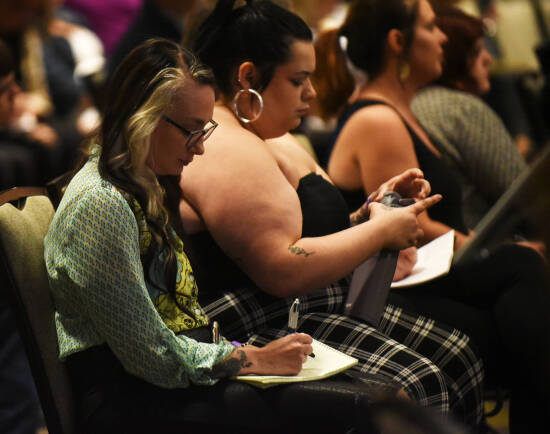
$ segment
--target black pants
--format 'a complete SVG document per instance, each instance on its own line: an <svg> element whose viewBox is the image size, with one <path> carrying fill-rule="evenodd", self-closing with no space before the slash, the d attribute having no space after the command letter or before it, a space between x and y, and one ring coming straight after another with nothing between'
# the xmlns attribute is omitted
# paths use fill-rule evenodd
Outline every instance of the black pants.
<svg viewBox="0 0 550 434"><path fill-rule="evenodd" d="M542 259L531 249L509 244L501 246L492 251L489 256L482 261L468 264L460 268L454 269L446 276L419 286L393 291L390 295L390 302L442 321L463 331L472 338L484 360L486 371L486 379L489 386L504 386L511 391L511 432L516 433L544 432L540 428L546 426L546 414L550 409L550 291Z"/></svg>
<svg viewBox="0 0 550 434"><path fill-rule="evenodd" d="M244 433L253 432L278 433L285 432L302 434L307 432L324 433L379 433L372 423L370 402L374 395L380 400L381 394L389 395L397 391L389 386L382 389L341 374L326 380L278 386L263 390L237 381L223 380L212 386L192 386L186 389L163 389L127 374L107 346L100 346L72 355L66 361L77 402L78 419L82 432L90 433L176 433L187 432L191 429L200 429L204 432Z"/></svg>

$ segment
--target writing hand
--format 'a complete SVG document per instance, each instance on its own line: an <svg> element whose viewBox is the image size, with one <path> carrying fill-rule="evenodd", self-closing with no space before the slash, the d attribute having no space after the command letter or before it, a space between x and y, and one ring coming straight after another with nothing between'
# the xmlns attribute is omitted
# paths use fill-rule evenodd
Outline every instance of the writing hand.
<svg viewBox="0 0 550 434"><path fill-rule="evenodd" d="M293 333L281 338L273 341L262 347L257 347L249 345L236 348L228 357L213 368L211 376L218 378L239 375L253 374L260 375L296 375L301 371L303 363L312 352L312 339L309 335L301 333Z"/></svg>

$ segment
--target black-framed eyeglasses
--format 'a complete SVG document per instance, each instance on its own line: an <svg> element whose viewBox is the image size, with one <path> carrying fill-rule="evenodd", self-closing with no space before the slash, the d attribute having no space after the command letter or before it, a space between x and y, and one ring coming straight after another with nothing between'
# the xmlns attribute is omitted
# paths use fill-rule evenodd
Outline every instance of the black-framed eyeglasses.
<svg viewBox="0 0 550 434"><path fill-rule="evenodd" d="M208 139L212 133L219 124L213 120L210 120L205 128L198 130L191 131L187 129L167 116L163 115L163 119L175 127L183 134L187 135L188 137L185 145L188 149L196 145L201 139L204 140Z"/></svg>

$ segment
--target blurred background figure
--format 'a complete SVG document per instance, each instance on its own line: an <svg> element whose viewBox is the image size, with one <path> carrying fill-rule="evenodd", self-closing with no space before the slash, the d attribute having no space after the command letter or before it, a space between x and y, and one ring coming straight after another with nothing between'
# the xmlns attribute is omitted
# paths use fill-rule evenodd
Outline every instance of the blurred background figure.
<svg viewBox="0 0 550 434"><path fill-rule="evenodd" d="M540 64L535 53L535 47L548 40L548 22L543 17L542 1L538 0L477 0L477 10L471 8L483 21L486 29L485 44L495 60L491 76L492 89L483 97L503 120L515 142L519 152L528 160L532 159L538 151L550 137L548 126L544 120L540 99L542 86L544 80L540 70ZM546 13L550 18L550 9Z"/></svg>
<svg viewBox="0 0 550 434"><path fill-rule="evenodd" d="M444 7L456 6L470 14L482 19L485 30L483 38L485 46L493 58L490 76L491 90L482 97L502 120L520 153L530 161L550 138L550 91L548 85L548 67L544 69L544 64L550 64L549 32L550 18L550 2L538 0L429 0L436 9ZM330 133L335 128L335 118L320 111L316 111L314 116L309 116L305 121L304 125L322 166L326 166L331 144ZM325 65L318 61L317 69L332 68L334 62ZM338 21L331 21L329 27L338 27ZM317 39L316 44L331 43ZM344 10L348 5L348 1L341 5ZM354 79L365 80L360 74Z"/></svg>
<svg viewBox="0 0 550 434"><path fill-rule="evenodd" d="M41 411L33 379L14 316L2 283L0 281L0 433L5 434L34 434L42 424ZM35 185L38 181L38 171L40 167L40 158L46 150L39 144L34 143L22 134L11 130L10 125L14 110L14 101L20 90L14 79L14 63L8 46L0 38L0 191L15 185Z"/></svg>
<svg viewBox="0 0 550 434"><path fill-rule="evenodd" d="M35 170L33 159L31 153L27 150L13 144L7 136L7 128L9 125L13 114L14 100L16 96L20 91L19 87L15 82L13 68L13 60L9 49L5 43L0 40L0 190L6 189L14 183L19 181L17 177L18 173L24 175L28 172L34 172ZM28 181L25 178L23 182Z"/></svg>
<svg viewBox="0 0 550 434"><path fill-rule="evenodd" d="M98 36L102 43L104 48L106 57L110 56L122 36L126 31L138 12L144 0L65 0L63 4L63 11L68 15L61 15L66 19L70 13L70 20L87 26Z"/></svg>
<svg viewBox="0 0 550 434"><path fill-rule="evenodd" d="M524 159L518 151L512 138L500 118L480 97L490 91L490 68L492 64L492 57L484 45L484 29L482 20L474 17L457 8L447 8L438 10L436 24L448 38L443 47L444 57L442 74L434 84L428 86L418 93L413 100L412 108L416 117L442 155L459 173L463 194L464 215L467 226L472 229L526 166Z"/></svg>
<svg viewBox="0 0 550 434"><path fill-rule="evenodd" d="M14 123L17 117L16 101L20 94L21 90L15 79L15 65L11 51L6 43L0 38L0 191L18 185L42 185L48 180L49 170L54 161L54 153L50 148L35 140L33 136L18 128Z"/></svg>
<svg viewBox="0 0 550 434"><path fill-rule="evenodd" d="M55 156L53 165L47 168L47 177L52 178L68 170L76 156L80 139L94 127L94 120L86 122L80 115L91 112L86 110L94 105L84 78L91 74L91 64L95 64L95 70L101 69L103 63L101 54L94 54L98 59L86 64L90 57L82 40L94 38L90 32L55 17L54 13L59 3L55 0L7 0L0 3L0 37L4 39L13 53L15 67L14 74L15 80L21 88L14 101L14 114L11 124L11 128L18 129L53 152Z"/></svg>
<svg viewBox="0 0 550 434"><path fill-rule="evenodd" d="M200 3L195 0L143 0L142 5L128 29L123 35L108 60L108 75L111 76L116 68L125 56L135 47L146 40L153 37L162 37L177 42L181 42L184 36L185 30L188 24L187 21L194 11L203 7ZM206 4L211 3L207 0Z"/></svg>
<svg viewBox="0 0 550 434"><path fill-rule="evenodd" d="M449 38L437 27L436 16L427 1L409 2L405 0L354 0L332 50L343 51L342 39L348 42L344 54L368 76L368 81L360 89L352 104L344 91L339 94L344 111L339 111L339 132L329 162L328 173L353 208L355 200L362 204L380 181L411 167L419 167L431 184L431 193L442 193L443 199L418 218L424 233L420 245L454 229L456 251L475 235L463 221L461 185L455 169L446 163L412 112L410 104L417 91L440 77L443 70L445 44ZM390 302L421 314L438 319L466 332L473 340L482 354L488 385L508 388L510 392L510 426L513 433L541 432L546 423L543 413L550 407L550 353L546 344L550 339L550 325L546 312L550 308L549 287L543 272L545 265L539 254L544 246L532 245L537 253L521 244L502 243L489 250L478 260L453 266L445 276L403 291L392 291L389 296ZM468 118L460 128L468 129L476 121ZM482 67L485 61L485 53L481 52Z"/></svg>
<svg viewBox="0 0 550 434"><path fill-rule="evenodd" d="M289 5L292 10L304 19L304 20L310 27L315 37L322 29L333 26L337 26L344 19L346 7L343 0L292 0Z"/></svg>
<svg viewBox="0 0 550 434"><path fill-rule="evenodd" d="M491 75L491 90L484 98L503 120L515 142L518 149L526 159L531 160L550 137L547 119L542 108L542 91L545 81L541 70L542 62L536 51L537 47L543 46L549 42L550 7L546 0L459 0L444 3L454 3L466 11L482 19L486 30L485 37L485 45L495 60ZM436 5L443 2L434 0Z"/></svg>

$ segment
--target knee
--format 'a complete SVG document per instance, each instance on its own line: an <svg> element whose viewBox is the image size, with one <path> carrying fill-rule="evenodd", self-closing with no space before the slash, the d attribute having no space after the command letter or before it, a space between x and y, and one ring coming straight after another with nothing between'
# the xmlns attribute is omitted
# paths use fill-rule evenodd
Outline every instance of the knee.
<svg viewBox="0 0 550 434"><path fill-rule="evenodd" d="M443 414L447 414L450 408L449 399L449 395L444 375L440 368L429 360L424 358L420 358L411 366L402 370L394 379L402 388L403 393L423 407L431 407L436 409Z"/></svg>

